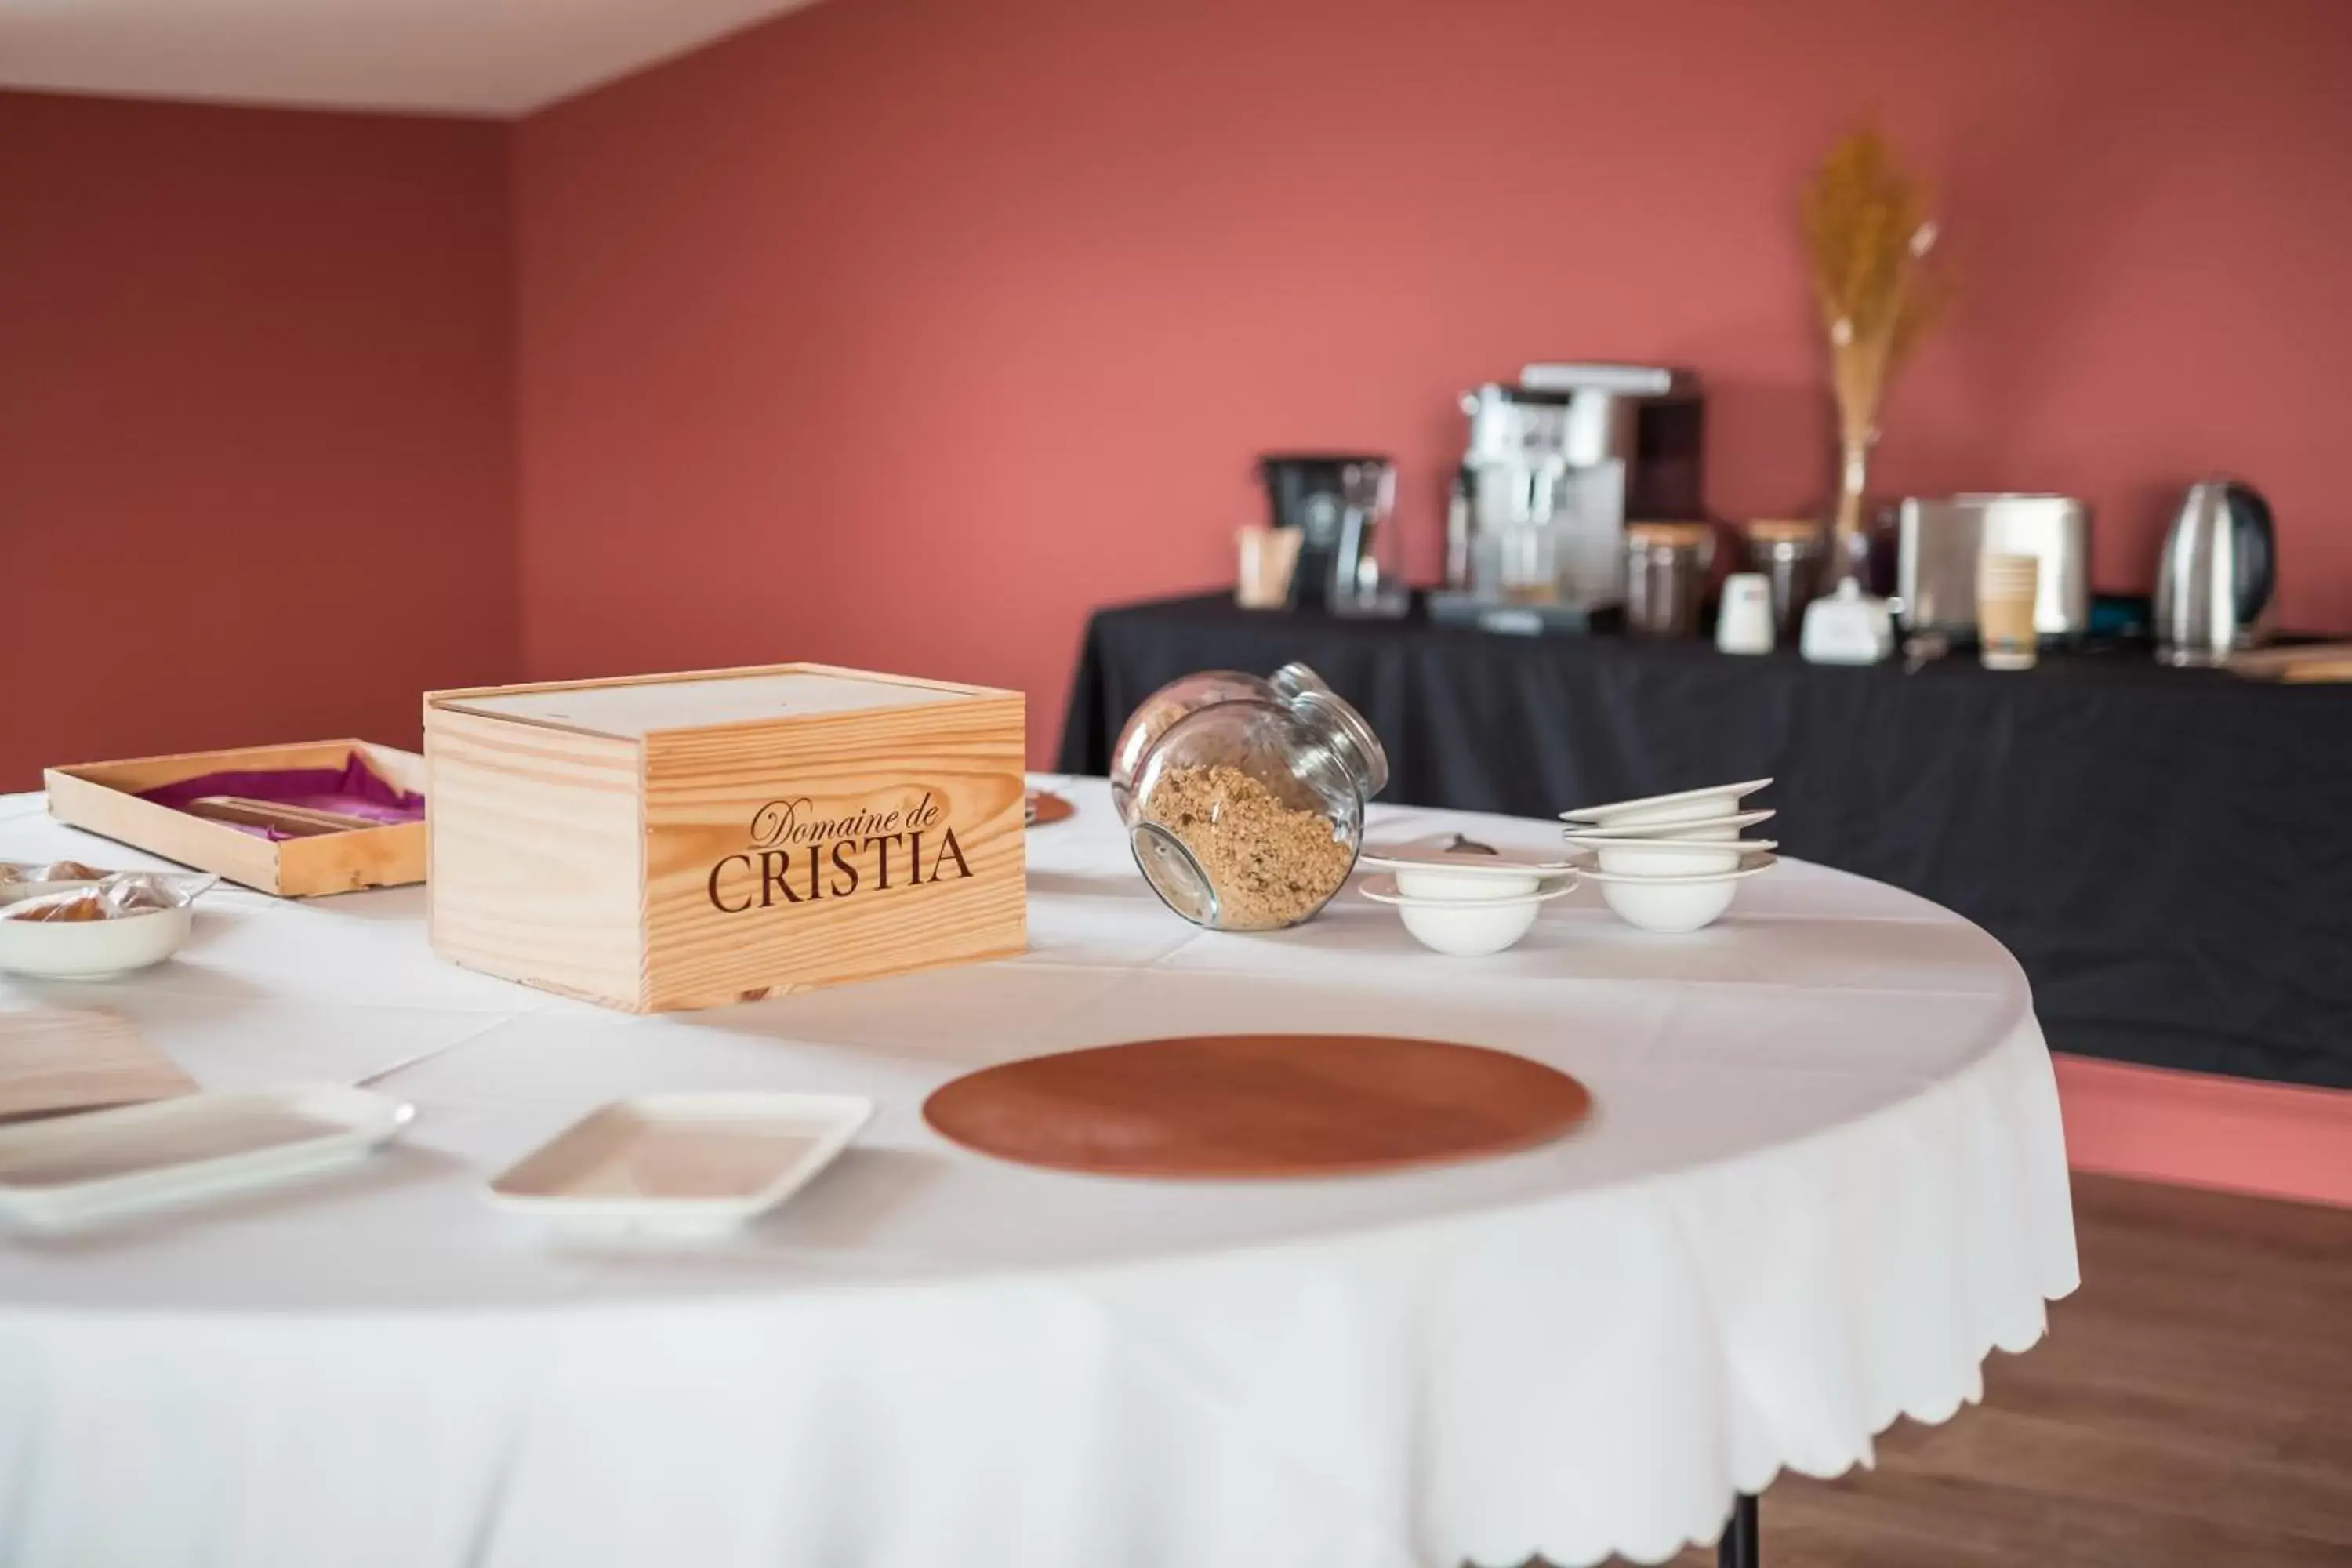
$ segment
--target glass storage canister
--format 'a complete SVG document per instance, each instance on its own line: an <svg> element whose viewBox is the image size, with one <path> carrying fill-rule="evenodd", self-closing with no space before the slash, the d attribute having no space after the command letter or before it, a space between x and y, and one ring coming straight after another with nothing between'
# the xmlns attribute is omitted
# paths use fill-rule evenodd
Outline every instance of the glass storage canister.
<svg viewBox="0 0 2352 1568"><path fill-rule="evenodd" d="M1643 521L1625 524L1626 574L1623 586L1627 629L1638 637L1685 638L1697 635L1700 607L1712 557L1712 529L1703 522Z"/></svg>
<svg viewBox="0 0 2352 1568"><path fill-rule="evenodd" d="M1329 689L1309 667L1293 661L1264 678L1236 670L1213 669L1184 676L1160 688L1133 710L1114 743L1108 770L1113 804L1123 824L1130 826L1136 821L1132 802L1133 786L1148 751L1175 724L1206 706L1237 700L1289 702L1306 690L1328 692Z"/></svg>
<svg viewBox="0 0 2352 1568"><path fill-rule="evenodd" d="M1314 916L1346 882L1360 847L1365 802L1387 783L1388 762L1377 738L1357 710L1328 690L1306 690L1290 699L1230 700L1199 710L1171 727L1147 752L1134 784L1130 845L1139 870L1162 900L1189 921L1223 931L1272 931L1297 924Z"/></svg>
<svg viewBox="0 0 2352 1568"><path fill-rule="evenodd" d="M1745 531L1749 567L1769 578L1777 641L1791 647L1799 641L1804 609L1819 593L1827 555L1827 537L1821 524L1810 520L1760 520L1748 523Z"/></svg>

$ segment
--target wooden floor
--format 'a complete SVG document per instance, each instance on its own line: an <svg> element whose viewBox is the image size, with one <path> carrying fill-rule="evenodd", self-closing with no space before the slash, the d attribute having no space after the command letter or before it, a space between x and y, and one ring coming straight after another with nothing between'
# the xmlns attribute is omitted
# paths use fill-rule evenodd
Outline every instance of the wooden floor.
<svg viewBox="0 0 2352 1568"><path fill-rule="evenodd" d="M1762 1500L1763 1562L1770 1568L2352 1568L2352 1213L2077 1175L2074 1189L2084 1288L2053 1308L2049 1339L2021 1357L1996 1353L1987 1369L1987 1400L1938 1428L1902 1423L1880 1443L1877 1468L1829 1483L1783 1477ZM1712 1552L1678 1558L1675 1568L1713 1564Z"/></svg>

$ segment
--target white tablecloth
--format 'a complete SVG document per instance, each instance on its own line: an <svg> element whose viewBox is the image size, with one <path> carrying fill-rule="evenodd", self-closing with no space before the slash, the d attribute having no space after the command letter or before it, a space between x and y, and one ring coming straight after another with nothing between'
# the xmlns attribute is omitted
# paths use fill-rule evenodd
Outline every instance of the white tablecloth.
<svg viewBox="0 0 2352 1568"><path fill-rule="evenodd" d="M1981 931L1906 893L1799 863L1748 884L1726 924L1685 938L1648 937L1614 922L1589 887L1552 904L1524 945L1491 959L1445 959L1413 947L1391 911L1346 892L1310 926L1270 937L1197 932L1158 906L1132 870L1099 784L1076 784L1076 819L1031 834L1031 952L1018 960L693 1015L628 1018L454 969L428 953L421 888L289 904L232 889L210 897L180 958L120 983L0 984L0 1005L116 1008L210 1088L355 1078L442 1047L388 1082L420 1110L406 1144L335 1179L78 1237L0 1244L0 1560L35 1565L782 1565L786 1568L1419 1568L1661 1556L1717 1531L1735 1490L1850 1468L1899 1414L1938 1422L1975 1397L1988 1351L2028 1348L2077 1275L2052 1070L2017 964ZM1084 1044L1219 1028L1427 1034L1517 1051L1578 1074L1598 1098L1590 1126L1554 1146L1450 1170L1303 1184L1168 1184L1085 1178L995 1163L931 1135L918 1112L929 1089L975 1067ZM684 1248L559 1243L481 1201L482 1180L594 1105L621 1095L688 1088L855 1090L879 1102L861 1142L816 1184L739 1241ZM150 862L47 821L37 796L0 799L0 857ZM1454 825L1506 844L1551 845L1554 825L1381 809L1380 837Z"/></svg>

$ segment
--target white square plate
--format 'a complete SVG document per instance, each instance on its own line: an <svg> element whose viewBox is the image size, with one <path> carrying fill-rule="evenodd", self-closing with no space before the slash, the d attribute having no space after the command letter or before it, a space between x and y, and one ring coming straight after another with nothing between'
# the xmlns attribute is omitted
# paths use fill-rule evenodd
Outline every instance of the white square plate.
<svg viewBox="0 0 2352 1568"><path fill-rule="evenodd" d="M414 1107L382 1095L338 1085L314 1085L238 1092L203 1093L0 1128L0 1215L40 1228L62 1228L305 1176L347 1163L396 1136L414 1117Z"/></svg>
<svg viewBox="0 0 2352 1568"><path fill-rule="evenodd" d="M569 1229L705 1235L734 1228L766 1212L803 1187L840 1153L871 1116L873 1102L860 1096L714 1091L658 1094L615 1101L590 1113L495 1178L487 1188L493 1204Z"/></svg>

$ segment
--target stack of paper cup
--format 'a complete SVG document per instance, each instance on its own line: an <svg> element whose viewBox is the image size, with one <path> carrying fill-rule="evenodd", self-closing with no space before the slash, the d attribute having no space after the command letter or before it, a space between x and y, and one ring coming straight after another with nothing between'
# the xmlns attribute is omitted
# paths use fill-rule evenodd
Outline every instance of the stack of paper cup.
<svg viewBox="0 0 2352 1568"><path fill-rule="evenodd" d="M1254 609L1280 608L1286 605L1303 536L1300 529L1248 525L1236 531L1238 566L1235 598L1240 607Z"/></svg>
<svg viewBox="0 0 2352 1568"><path fill-rule="evenodd" d="M2035 606L2038 593L2039 560L2036 555L1987 552L1979 554L1977 600L1981 662L1987 669L2021 670L2034 667L2037 658Z"/></svg>

